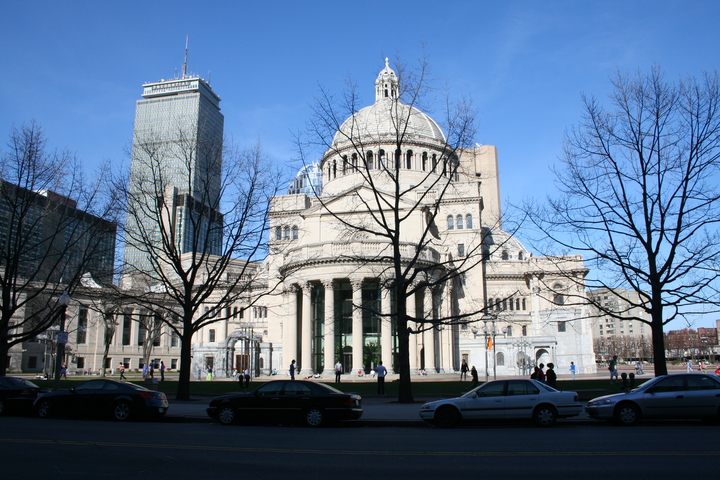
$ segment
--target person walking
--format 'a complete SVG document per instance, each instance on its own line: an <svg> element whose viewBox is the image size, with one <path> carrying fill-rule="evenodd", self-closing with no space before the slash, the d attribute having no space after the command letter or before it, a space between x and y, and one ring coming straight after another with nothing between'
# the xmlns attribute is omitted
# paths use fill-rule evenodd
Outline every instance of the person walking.
<svg viewBox="0 0 720 480"><path fill-rule="evenodd" d="M164 376L165 370L165 366L164 361L161 361L160 368L160 373L161 379L160 377L161 382L164 381L165 377Z"/></svg>
<svg viewBox="0 0 720 480"><path fill-rule="evenodd" d="M687 363L687 370L686 368L687 373L693 372L693 369L692 362L690 359Z"/></svg>
<svg viewBox="0 0 720 480"><path fill-rule="evenodd" d="M576 366L573 361L572 363L571 361L570 367L571 379L574 380L576 379Z"/></svg>
<svg viewBox="0 0 720 480"><path fill-rule="evenodd" d="M341 379L341 376L343 369L342 365L339 359L335 365L335 383L340 383Z"/></svg>
<svg viewBox="0 0 720 480"><path fill-rule="evenodd" d="M462 359L460 372L461 376L461 381L466 380L467 380L467 374L469 370L469 368L465 359Z"/></svg>
<svg viewBox="0 0 720 480"><path fill-rule="evenodd" d="M478 383L478 374L476 369L473 365L470 371L471 376L471 380L472 378L470 389L472 389L476 387Z"/></svg>
<svg viewBox="0 0 720 480"><path fill-rule="evenodd" d="M125 368L123 363L121 362L119 365L119 370L118 368L120 375L120 380L126 380L126 378L124 375Z"/></svg>
<svg viewBox="0 0 720 480"><path fill-rule="evenodd" d="M556 384L557 376L555 371L554 370L554 364L549 362L547 366L548 368L545 374L546 376L546 383L550 386L554 388L556 388Z"/></svg>
<svg viewBox="0 0 720 480"><path fill-rule="evenodd" d="M154 362L151 362L148 369L148 375L150 379L154 378Z"/></svg>
<svg viewBox="0 0 720 480"><path fill-rule="evenodd" d="M143 365L142 372L142 377L143 379L147 378L148 367L147 365Z"/></svg>
<svg viewBox="0 0 720 480"><path fill-rule="evenodd" d="M208 364L207 369L206 381L213 381L213 368L210 364L209 366Z"/></svg>
<svg viewBox="0 0 720 480"><path fill-rule="evenodd" d="M250 372L248 368L247 367L244 371L243 375L244 379L244 388L247 389L249 388L251 376L250 377Z"/></svg>
<svg viewBox="0 0 720 480"><path fill-rule="evenodd" d="M619 380L619 377L617 369L618 358L617 355L614 355L608 367L608 368L610 372L610 379L612 383L613 381L613 377L615 380Z"/></svg>
<svg viewBox="0 0 720 480"><path fill-rule="evenodd" d="M384 385L385 377L387 373L387 369L383 365L381 360L378 364L376 371L378 379L378 395L384 395L385 393Z"/></svg>
<svg viewBox="0 0 720 480"><path fill-rule="evenodd" d="M294 358L291 362L289 369L291 380L295 380L295 371L296 367L295 366L296 361Z"/></svg>

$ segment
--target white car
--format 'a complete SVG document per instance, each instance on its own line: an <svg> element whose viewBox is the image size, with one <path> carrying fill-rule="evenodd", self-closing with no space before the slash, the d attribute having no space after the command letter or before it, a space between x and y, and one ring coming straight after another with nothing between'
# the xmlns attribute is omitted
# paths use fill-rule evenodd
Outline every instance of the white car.
<svg viewBox="0 0 720 480"><path fill-rule="evenodd" d="M435 401L424 404L420 411L420 417L425 421L443 428L451 428L466 420L493 419L533 419L538 425L547 426L554 424L557 418L573 417L579 415L583 409L576 392L561 392L539 381L527 379L513 379L487 382L457 398Z"/></svg>

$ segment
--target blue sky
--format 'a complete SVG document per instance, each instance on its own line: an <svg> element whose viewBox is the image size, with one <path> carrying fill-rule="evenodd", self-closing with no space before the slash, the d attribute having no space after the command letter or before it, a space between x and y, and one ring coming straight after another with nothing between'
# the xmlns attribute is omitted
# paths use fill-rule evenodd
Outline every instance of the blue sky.
<svg viewBox="0 0 720 480"><path fill-rule="evenodd" d="M561 153L563 131L581 118L581 92L604 98L610 90L609 78L618 70L629 73L659 64L670 79L718 68L720 52L720 1L452 1L300 1L133 1L0 0L0 136L4 143L11 128L34 118L45 128L51 146L71 149L92 170L104 159L125 165L132 134L135 104L140 97L143 83L171 78L181 69L186 35L190 36L189 71L207 78L222 99L226 133L243 146L259 141L278 164L288 164L296 157L291 132L302 129L311 115L310 106L320 84L339 94L348 75L356 81L367 105L374 101L373 83L386 55L411 62L427 52L438 85L447 83L453 95L471 95L478 112L479 126L476 142L498 146L503 200L517 203L526 196L541 197L554 189L549 169Z"/></svg>

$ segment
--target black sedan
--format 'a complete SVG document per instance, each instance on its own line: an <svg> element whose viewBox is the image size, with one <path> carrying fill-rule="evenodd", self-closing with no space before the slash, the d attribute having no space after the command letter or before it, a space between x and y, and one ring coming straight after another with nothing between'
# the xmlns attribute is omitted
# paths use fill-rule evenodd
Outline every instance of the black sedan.
<svg viewBox="0 0 720 480"><path fill-rule="evenodd" d="M275 423L298 422L314 427L341 420L352 420L360 418L363 412L361 397L355 394L344 393L326 384L309 381L278 380L265 383L247 394L229 395L214 398L210 403L207 413L211 418L224 424L259 422L263 421Z"/></svg>
<svg viewBox="0 0 720 480"><path fill-rule="evenodd" d="M83 382L68 390L53 391L39 396L34 403L34 410L39 417L46 418L53 416L64 416L87 417L109 416L119 421L125 421L135 417L159 417L164 416L168 408L168 402L164 393L150 390L134 384L107 379L94 379Z"/></svg>
<svg viewBox="0 0 720 480"><path fill-rule="evenodd" d="M30 381L22 378L10 377L0 377L0 415L13 412L26 414L30 413L33 403L38 395L49 390L42 388Z"/></svg>

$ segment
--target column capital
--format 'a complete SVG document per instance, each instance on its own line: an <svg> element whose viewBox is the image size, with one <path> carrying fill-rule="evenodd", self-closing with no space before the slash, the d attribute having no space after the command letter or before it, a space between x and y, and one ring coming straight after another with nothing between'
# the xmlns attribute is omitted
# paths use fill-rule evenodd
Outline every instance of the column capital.
<svg viewBox="0 0 720 480"><path fill-rule="evenodd" d="M350 282L353 288L353 290L357 290L362 288L363 283L364 279L362 278L350 278Z"/></svg>
<svg viewBox="0 0 720 480"><path fill-rule="evenodd" d="M325 289L331 290L334 289L335 283L336 282L332 279L323 279L325 280L321 280L321 282Z"/></svg>

